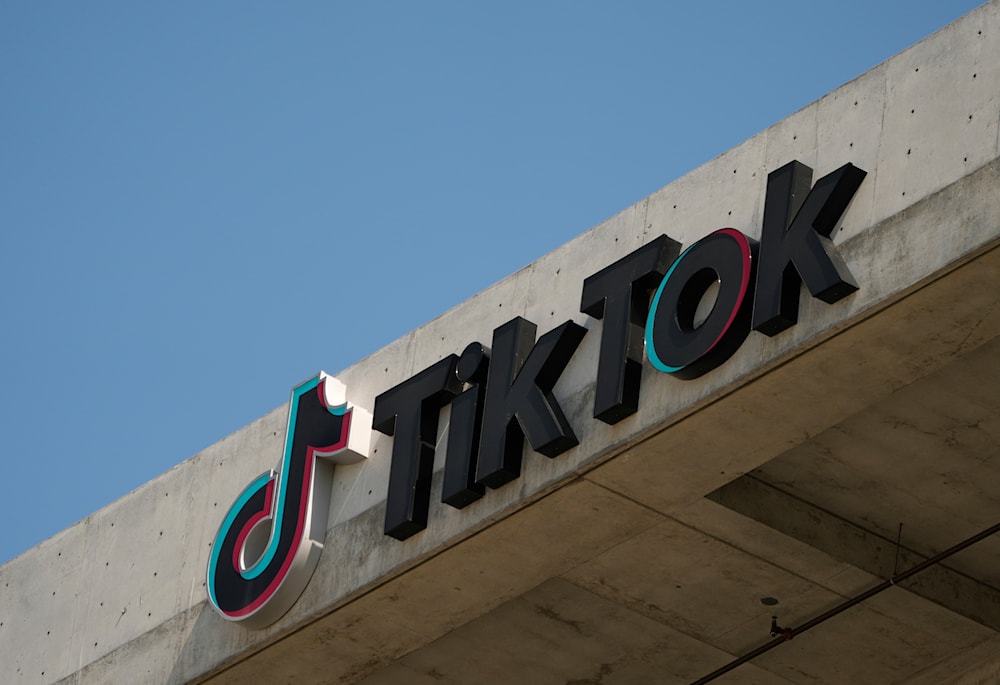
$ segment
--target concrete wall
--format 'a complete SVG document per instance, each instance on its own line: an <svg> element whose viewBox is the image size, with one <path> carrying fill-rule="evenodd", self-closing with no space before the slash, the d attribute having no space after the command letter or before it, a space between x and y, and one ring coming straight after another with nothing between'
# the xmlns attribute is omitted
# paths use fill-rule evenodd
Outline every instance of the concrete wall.
<svg viewBox="0 0 1000 685"><path fill-rule="evenodd" d="M581 445L552 460L528 451L521 477L461 511L437 503L443 450L439 449L428 529L402 543L381 534L392 440L376 432L368 462L337 467L326 548L314 577L291 611L270 628L254 632L222 620L207 604L205 578L210 544L226 510L252 478L277 464L283 442L287 407L283 406L0 568L0 682L13 684L135 682L182 683L200 679L329 612L562 483L764 373L805 347L814 346L1000 240L1000 201L995 182L1000 174L1000 0L996 0L629 208L431 322L338 374L354 404L371 409L375 396L472 341L490 343L493 329L519 314L538 324L539 336L570 318L590 330L554 390L579 438ZM754 332L732 360L698 381L682 382L645 367L640 413L612 427L591 418L601 323L578 312L583 280L663 232L686 245L720 227L732 226L759 238L767 173L795 158L814 168L816 179L849 162L869 172L834 238L862 289L834 306L804 296L798 325L772 339ZM901 219L920 211L921 203L969 178L973 180L914 234Z"/></svg>

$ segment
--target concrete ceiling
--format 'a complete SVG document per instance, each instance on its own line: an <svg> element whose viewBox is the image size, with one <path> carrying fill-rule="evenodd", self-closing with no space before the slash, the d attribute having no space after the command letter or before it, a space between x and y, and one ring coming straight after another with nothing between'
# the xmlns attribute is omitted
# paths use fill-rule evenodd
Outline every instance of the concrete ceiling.
<svg viewBox="0 0 1000 685"><path fill-rule="evenodd" d="M995 296L1000 282L1000 249L992 249L830 338L575 478L219 674L208 682L361 683L372 685L690 683L771 640L771 616L792 629L892 576L1000 521L1000 315ZM1000 680L1000 535L995 535L813 628L714 681L720 683L790 684L986 683Z"/></svg>

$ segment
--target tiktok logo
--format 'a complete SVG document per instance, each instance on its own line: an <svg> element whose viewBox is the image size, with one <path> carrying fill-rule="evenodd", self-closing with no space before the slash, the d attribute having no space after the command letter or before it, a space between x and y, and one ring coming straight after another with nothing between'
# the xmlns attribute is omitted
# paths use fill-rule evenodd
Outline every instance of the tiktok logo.
<svg viewBox="0 0 1000 685"><path fill-rule="evenodd" d="M322 552L328 520L334 464L356 463L366 458L371 438L370 417L362 409L350 407L345 400L345 385L321 372L292 391L283 455L278 470L264 473L247 486L230 509L216 535L209 562L207 584L210 603L227 620L240 622L251 628L260 628L277 620L294 604L310 579Z"/></svg>
<svg viewBox="0 0 1000 685"><path fill-rule="evenodd" d="M383 533L402 542L427 528L441 411L450 407L440 502L460 510L520 477L525 446L551 459L577 446L578 440L553 390L589 329L569 320L538 337L535 324L519 315L494 329L491 346L472 341L461 354L449 354L375 397L372 416L346 405L344 385L321 373L293 390L280 470L262 474L245 489L229 511L216 536L209 563L207 587L210 602L225 618L257 629L275 621L290 608L307 585L322 551L328 517L334 464L354 464L367 456L373 430L393 438ZM579 311L602 322L593 395L593 418L614 426L638 411L645 360L656 370L687 382L701 377L733 357L753 330L771 337L797 324L802 285L812 296L832 305L859 289L832 237L867 173L849 162L812 183L813 169L795 160L768 174L759 242L734 228L720 228L685 248L664 233L584 280Z"/></svg>

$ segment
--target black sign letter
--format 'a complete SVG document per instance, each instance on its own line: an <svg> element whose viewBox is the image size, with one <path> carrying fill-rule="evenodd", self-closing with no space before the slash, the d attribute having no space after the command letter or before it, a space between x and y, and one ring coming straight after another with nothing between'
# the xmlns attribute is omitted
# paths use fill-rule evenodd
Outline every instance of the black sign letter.
<svg viewBox="0 0 1000 685"><path fill-rule="evenodd" d="M520 476L523 439L527 438L533 449L549 457L554 457L576 445L578 441L552 393L552 389L584 336L586 329L570 321L544 335L535 343L536 326L525 318L517 317L495 330L488 376L476 481L492 488L498 487Z"/></svg>
<svg viewBox="0 0 1000 685"><path fill-rule="evenodd" d="M810 192L812 169L796 160L769 174L765 201L752 328L772 337L797 322L800 285L804 281L814 297L831 304L857 290L858 286L830 237L867 173L851 164L847 164L819 180Z"/></svg>
<svg viewBox="0 0 1000 685"><path fill-rule="evenodd" d="M475 482L475 473L478 455L489 360L487 351L480 343L474 342L468 345L459 358L456 368L456 375L460 381L471 383L471 387L452 400L441 501L460 509L481 498L485 490L484 486Z"/></svg>
<svg viewBox="0 0 1000 685"><path fill-rule="evenodd" d="M648 314L651 292L659 284L670 265L678 257L680 244L663 234L656 239L589 277L584 282L581 303L581 311L595 318L604 320L600 348L593 417L612 425L633 414L638 410L643 354L643 334Z"/></svg>
<svg viewBox="0 0 1000 685"><path fill-rule="evenodd" d="M455 374L458 357L452 354L377 397L375 401L373 416L373 428L387 435L394 435L387 500L387 506L384 533L402 541L423 529L427 523L434 455L440 409L462 390L461 384Z"/></svg>
<svg viewBox="0 0 1000 685"><path fill-rule="evenodd" d="M685 380L697 378L718 366L733 355L749 335L756 244L735 228L724 228L711 233L686 249L671 267L654 295L646 328L646 354L654 368ZM696 318L701 301L717 282L718 286L716 300L705 320L699 323Z"/></svg>

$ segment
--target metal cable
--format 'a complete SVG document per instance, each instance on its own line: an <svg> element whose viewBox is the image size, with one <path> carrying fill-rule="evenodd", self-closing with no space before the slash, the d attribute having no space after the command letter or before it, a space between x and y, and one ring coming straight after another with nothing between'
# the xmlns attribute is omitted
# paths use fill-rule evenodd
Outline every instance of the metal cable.
<svg viewBox="0 0 1000 685"><path fill-rule="evenodd" d="M927 559L908 570L893 577L846 601L808 621L797 628L783 629L782 634L758 648L738 658L696 681L691 685L703 685L774 648L846 610L897 584L984 539L1000 531L1000 522L975 535Z"/></svg>

